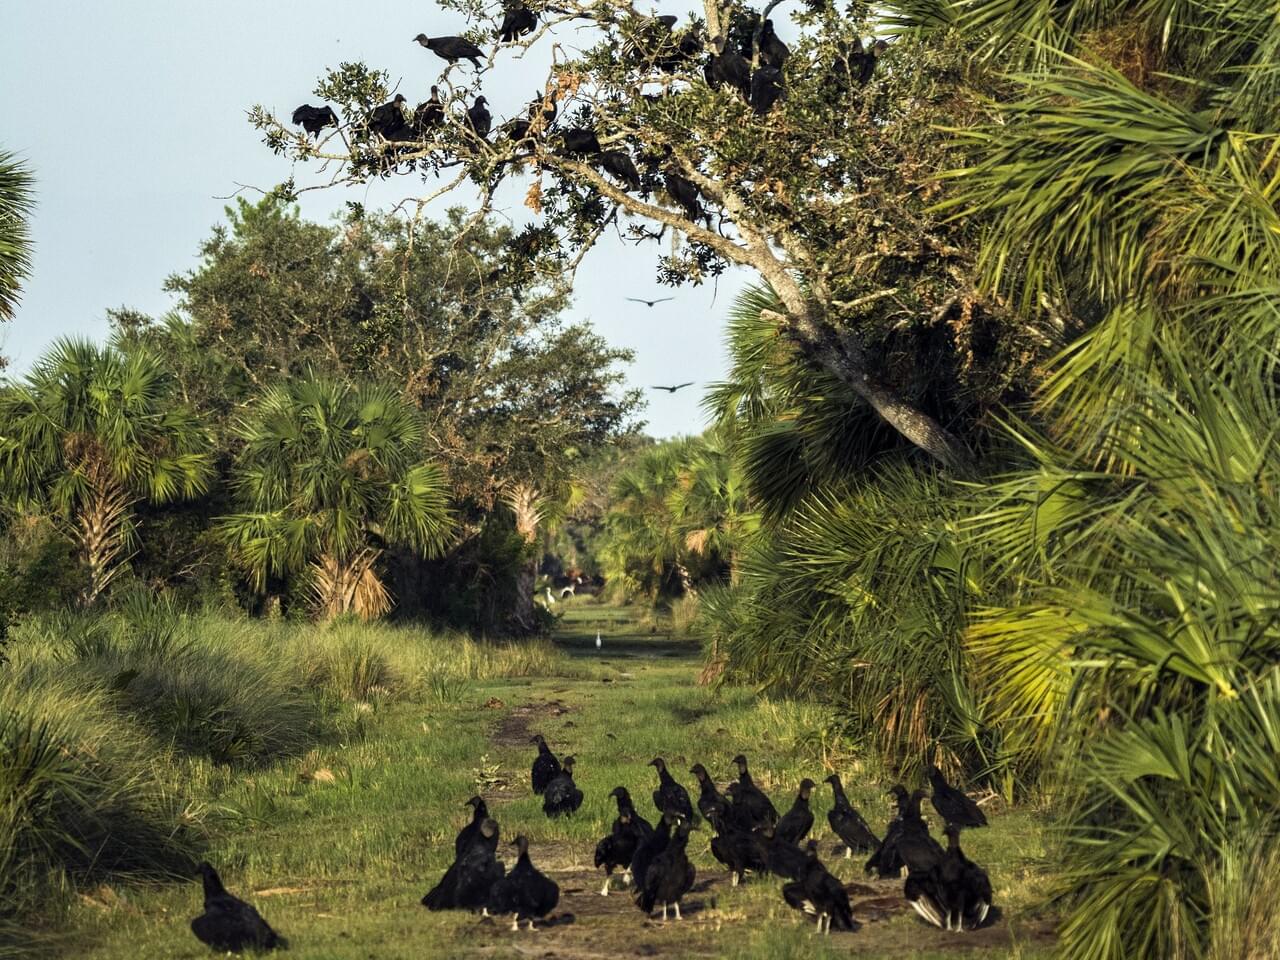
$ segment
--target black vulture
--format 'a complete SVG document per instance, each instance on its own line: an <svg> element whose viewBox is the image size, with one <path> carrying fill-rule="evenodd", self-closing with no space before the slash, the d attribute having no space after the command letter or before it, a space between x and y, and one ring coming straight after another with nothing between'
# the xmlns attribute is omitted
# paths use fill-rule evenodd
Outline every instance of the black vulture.
<svg viewBox="0 0 1280 960"><path fill-rule="evenodd" d="M460 857L466 849L480 832L480 826L488 817L487 806L483 798L477 795L469 799L465 804L473 808L473 818L457 835L455 839L455 857Z"/></svg>
<svg viewBox="0 0 1280 960"><path fill-rule="evenodd" d="M726 817L718 815L712 822L718 834L710 842L711 854L731 872L731 884L736 887L745 877L746 871L763 872L768 869L767 852L761 837L752 831L741 829Z"/></svg>
<svg viewBox="0 0 1280 960"><path fill-rule="evenodd" d="M601 892L602 896L608 896L612 872L620 866L624 871L624 883L630 880L632 858L640 845L653 831L651 826L636 814L625 789L617 787L612 795L617 795L618 789L623 791L618 797L618 815L613 822L610 834L601 839L596 846L594 862L596 867L604 867L606 876Z"/></svg>
<svg viewBox="0 0 1280 960"><path fill-rule="evenodd" d="M328 126L338 127L339 123L338 117L330 106L316 107L305 104L296 108L291 117L293 125L301 125L306 133L310 135L318 135L322 129Z"/></svg>
<svg viewBox="0 0 1280 960"><path fill-rule="evenodd" d="M537 744L539 752L532 765L531 775L532 789L535 794L542 794L550 781L560 772L561 766L559 761L549 748L542 734L537 734L532 737L530 742Z"/></svg>
<svg viewBox="0 0 1280 960"><path fill-rule="evenodd" d="M781 70L790 52L788 47L777 36L771 19L765 19L759 42L760 61L767 66Z"/></svg>
<svg viewBox="0 0 1280 960"><path fill-rule="evenodd" d="M478 96L471 108L466 111L467 124L480 140L484 140L490 132L492 124L492 117L487 108L487 99L483 96Z"/></svg>
<svg viewBox="0 0 1280 960"><path fill-rule="evenodd" d="M671 776L663 759L659 757L651 761L649 765L656 767L659 777L659 786L653 793L652 798L656 808L663 814L671 812L691 821L694 815L688 791Z"/></svg>
<svg viewBox="0 0 1280 960"><path fill-rule="evenodd" d="M806 853L806 858L797 880L784 884L781 891L784 899L791 907L816 916L819 932L830 933L832 926L839 930L855 931L859 926L853 917L850 903L844 886L826 868L818 859L816 841L810 841Z"/></svg>
<svg viewBox="0 0 1280 960"><path fill-rule="evenodd" d="M559 903L559 886L534 867L528 855L528 842L526 836L520 835L511 843L520 851L516 864L508 874L493 885L487 904L488 911L496 915L513 914L512 931L518 930L520 919L528 919L529 929L534 928L534 919L546 916Z"/></svg>
<svg viewBox="0 0 1280 960"><path fill-rule="evenodd" d="M865 86L873 77L879 57L887 48L887 43L883 40L876 40L872 45L871 50L861 54L859 65L858 83Z"/></svg>
<svg viewBox="0 0 1280 960"><path fill-rule="evenodd" d="M791 808L778 821L775 828L776 837L788 843L797 844L808 834L814 823L814 816L810 808L810 796L815 784L808 778L804 778L800 784L796 798Z"/></svg>
<svg viewBox="0 0 1280 960"><path fill-rule="evenodd" d="M548 783L544 792L543 811L549 817L561 816L576 811L582 805L584 794L574 783L572 771L575 761L573 756L568 756L563 759L561 772Z"/></svg>
<svg viewBox="0 0 1280 960"><path fill-rule="evenodd" d="M749 828L776 824L778 820L778 812L770 800L755 784L749 771L746 757L739 753L732 761L739 769L738 786L734 803L734 814L742 826Z"/></svg>
<svg viewBox="0 0 1280 960"><path fill-rule="evenodd" d="M438 127L444 122L444 111L442 102L439 96L439 91L437 85L432 85L430 98L417 106L414 112L413 125L415 132L420 136L425 135L427 131Z"/></svg>
<svg viewBox="0 0 1280 960"><path fill-rule="evenodd" d="M824 780L832 786L834 798L834 807L828 814L828 821L833 831L846 847L846 858L851 857L854 852L869 853L879 846L880 842L862 816L851 804L846 795L838 775L833 773Z"/></svg>
<svg viewBox="0 0 1280 960"><path fill-rule="evenodd" d="M632 858L631 869L634 884L637 890L642 888L645 875L651 863L665 848L670 841L673 823L680 818L674 814L664 814L653 832L644 838L637 848Z"/></svg>
<svg viewBox="0 0 1280 960"><path fill-rule="evenodd" d="M703 50L703 41L701 31L695 26L680 32L673 48L669 42L665 49L655 60L655 65L664 73L674 73L680 69L682 65L696 58Z"/></svg>
<svg viewBox="0 0 1280 960"><path fill-rule="evenodd" d="M779 99L783 97L782 74L780 69L763 65L751 74L749 102L754 112L761 117L767 115Z"/></svg>
<svg viewBox="0 0 1280 960"><path fill-rule="evenodd" d="M633 800L625 787L619 786L610 791L609 796L615 798L619 815L625 810L630 810L632 814L632 821L638 828L643 836L647 837L653 834L654 828L652 824L636 812Z"/></svg>
<svg viewBox="0 0 1280 960"><path fill-rule="evenodd" d="M201 862L197 868L202 878L204 901L204 913L192 920L190 926L193 933L202 943L221 951L240 952L246 948L260 950L287 949L289 943L269 926L254 907L227 892L214 868L208 862Z"/></svg>
<svg viewBox="0 0 1280 960"><path fill-rule="evenodd" d="M750 99L751 69L749 61L735 50L727 47L722 50L723 40L716 40L717 52L712 54L704 69L704 76L710 86L717 89L725 85L735 90L745 99Z"/></svg>
<svg viewBox="0 0 1280 960"><path fill-rule="evenodd" d="M607 172L626 185L629 190L637 192L643 188L639 173L628 153L622 149L601 151L599 158L600 166Z"/></svg>
<svg viewBox="0 0 1280 960"><path fill-rule="evenodd" d="M680 390L692 385L695 382L691 381L673 385L653 385L649 388L663 391L674 394Z"/></svg>
<svg viewBox="0 0 1280 960"><path fill-rule="evenodd" d="M402 106L407 100L402 94L396 94L392 100L373 109L368 116L368 127L387 141L405 140L411 132Z"/></svg>
<svg viewBox="0 0 1280 960"><path fill-rule="evenodd" d="M422 899L422 905L433 911L456 909L479 910L487 906L493 886L503 878L503 864L495 858L499 834L498 824L492 818L484 818L465 848L457 852L455 859L441 879Z"/></svg>
<svg viewBox="0 0 1280 960"><path fill-rule="evenodd" d="M928 768L928 776L932 789L931 804L947 824L955 824L960 827L982 827L987 825L987 819L977 803L948 783L940 770L931 764Z"/></svg>
<svg viewBox="0 0 1280 960"><path fill-rule="evenodd" d="M673 301L674 297L659 298L651 300L640 298L629 297L625 298L628 302L634 302L643 304L652 309L656 304ZM667 390L674 393L680 387L658 386L651 387L657 389ZM692 382L680 385L685 386L692 385ZM696 767L702 767L699 763ZM692 769L691 772L696 772Z"/></svg>
<svg viewBox="0 0 1280 960"><path fill-rule="evenodd" d="M696 872L687 855L687 844L691 826L682 818L669 842L653 859L647 868L642 885L637 881L636 902L646 915L650 914L657 903L662 903L662 920L667 921L668 906L674 907L675 919L681 920L679 901L693 886Z"/></svg>
<svg viewBox="0 0 1280 960"><path fill-rule="evenodd" d="M507 9L497 35L498 39L504 43L514 42L522 36L533 32L536 28L538 20L537 15L521 2Z"/></svg>
<svg viewBox="0 0 1280 960"><path fill-rule="evenodd" d="M601 153L601 147L596 134L593 130L586 128L571 128L562 133L564 152L570 155L587 157Z"/></svg>
<svg viewBox="0 0 1280 960"><path fill-rule="evenodd" d="M919 789L909 795L901 785L896 785L888 791L897 799L898 814L890 823L883 840L869 859L865 868L867 873L875 872L880 878L898 877L904 865L910 873L925 874L942 858L943 850L928 833L927 826L920 814L920 801L927 794Z"/></svg>
<svg viewBox="0 0 1280 960"><path fill-rule="evenodd" d="M943 857L927 874L911 873L904 886L904 896L924 919L938 927L956 931L976 929L985 922L991 905L992 892L988 875L962 853L959 841L961 829L957 824L948 824L945 830L948 840L948 847Z"/></svg>
<svg viewBox="0 0 1280 960"><path fill-rule="evenodd" d="M774 875L797 881L805 862L805 854L799 847L778 837L772 825L766 825L754 831L765 851L767 870Z"/></svg>
<svg viewBox="0 0 1280 960"><path fill-rule="evenodd" d="M699 784L699 796L697 802L698 812L709 822L717 826L724 818L728 811L728 804L703 765L697 762L690 771L696 778ZM638 302L647 303L651 308L657 300L652 302L640 300Z"/></svg>
<svg viewBox="0 0 1280 960"><path fill-rule="evenodd" d="M456 36L447 36L431 38L421 32L413 39L418 43L452 65L462 58L471 61L477 70L481 69L480 57L484 54L479 48L464 38Z"/></svg>
<svg viewBox="0 0 1280 960"><path fill-rule="evenodd" d="M666 170L664 174L664 186L669 196L683 211L687 219L695 223L705 219L709 222L710 218L699 201L700 194L696 184L672 170Z"/></svg>

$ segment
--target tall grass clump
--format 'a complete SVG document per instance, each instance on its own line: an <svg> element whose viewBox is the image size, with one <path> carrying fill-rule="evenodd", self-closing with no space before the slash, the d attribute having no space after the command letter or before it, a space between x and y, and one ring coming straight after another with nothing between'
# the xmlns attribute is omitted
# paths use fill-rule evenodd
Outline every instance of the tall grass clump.
<svg viewBox="0 0 1280 960"><path fill-rule="evenodd" d="M165 765L148 736L119 717L107 694L49 678L13 682L9 677L0 678L0 956L6 937L15 953L69 885L87 885L112 876L160 877L189 871L202 839L200 825L188 816L185 803L162 774Z"/></svg>

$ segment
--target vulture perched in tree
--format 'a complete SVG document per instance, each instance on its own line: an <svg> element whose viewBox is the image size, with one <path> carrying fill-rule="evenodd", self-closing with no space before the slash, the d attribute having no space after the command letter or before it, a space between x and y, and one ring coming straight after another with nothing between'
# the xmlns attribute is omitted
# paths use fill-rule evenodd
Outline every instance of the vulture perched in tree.
<svg viewBox="0 0 1280 960"><path fill-rule="evenodd" d="M716 89L727 86L735 90L746 100L750 98L751 76L751 69L749 61L735 50L725 46L723 38L718 38L713 42L717 51L710 57L704 69L704 76L710 86Z"/></svg>
<svg viewBox="0 0 1280 960"><path fill-rule="evenodd" d="M440 100L438 86L432 85L429 99L418 105L414 112L413 125L416 133L420 136L425 135L427 131L442 126L444 119L444 111L442 101Z"/></svg>
<svg viewBox="0 0 1280 960"><path fill-rule="evenodd" d="M413 40L452 65L462 59L470 60L478 71L482 66L479 58L483 55L482 50L464 38L456 36L447 36L431 38L421 32Z"/></svg>
<svg viewBox="0 0 1280 960"><path fill-rule="evenodd" d="M329 126L338 127L339 123L338 117L330 106L316 107L305 104L296 108L291 117L293 125L301 125L307 134L317 136L323 128Z"/></svg>
<svg viewBox="0 0 1280 960"><path fill-rule="evenodd" d="M767 66L782 70L790 51L788 47L776 36L772 19L765 19L759 42L760 61Z"/></svg>
<svg viewBox="0 0 1280 960"><path fill-rule="evenodd" d="M761 117L767 115L779 99L783 98L782 73L778 68L763 66L754 71L751 77L749 102L754 112Z"/></svg>
<svg viewBox="0 0 1280 960"><path fill-rule="evenodd" d="M204 913L192 920L190 926L193 933L201 942L217 950L238 953L246 949L260 950L287 949L288 943L270 927L254 907L227 892L214 868L208 862L201 862L197 868L202 878L204 901Z"/></svg>
<svg viewBox="0 0 1280 960"><path fill-rule="evenodd" d="M710 228L710 217L699 201L700 192L694 183L673 170L669 169L664 172L664 186L669 196L683 211L687 219L695 223L705 220Z"/></svg>
<svg viewBox="0 0 1280 960"><path fill-rule="evenodd" d="M583 157L595 156L601 152L601 146L594 130L583 128L571 128L562 133L562 137L564 152L569 155Z"/></svg>
<svg viewBox="0 0 1280 960"><path fill-rule="evenodd" d="M472 107L467 110L466 116L468 125L480 140L486 139L491 129L492 123L492 117L487 108L487 99L483 96L478 96Z"/></svg>
<svg viewBox="0 0 1280 960"><path fill-rule="evenodd" d="M368 116L368 127L387 141L405 140L411 133L403 108L406 98L401 94L396 94L392 100L373 109Z"/></svg>
<svg viewBox="0 0 1280 960"><path fill-rule="evenodd" d="M507 9L497 34L497 38L504 43L513 42L525 35L533 32L536 28L538 20L537 15L521 2Z"/></svg>
<svg viewBox="0 0 1280 960"><path fill-rule="evenodd" d="M601 168L623 183L630 191L639 192L642 188L642 182L638 171L627 152L619 149L615 149L600 152L599 161Z"/></svg>

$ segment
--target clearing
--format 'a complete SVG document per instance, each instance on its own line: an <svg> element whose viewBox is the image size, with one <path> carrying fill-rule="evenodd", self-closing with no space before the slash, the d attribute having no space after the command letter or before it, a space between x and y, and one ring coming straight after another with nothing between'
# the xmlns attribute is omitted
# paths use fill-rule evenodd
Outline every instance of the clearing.
<svg viewBox="0 0 1280 960"><path fill-rule="evenodd" d="M600 897L601 873L591 868L594 845L616 815L608 790L624 783L648 817L656 776L648 761L662 754L679 780L692 788L689 766L701 760L722 784L730 778L734 753L746 752L757 781L785 811L802 776L825 777L819 715L813 708L730 687L714 690L698 686L699 646L637 624L630 612L580 599L568 605L555 642L567 656L558 675L440 686L429 701L356 705L365 733L350 744L332 744L252 774L223 774L215 814L228 820L211 854L229 888L254 903L292 943L291 958L347 958L524 957L568 958L677 957L771 958L860 956L901 958L1047 956L1053 945L1051 922L1025 914L1044 884L1043 820L1031 811L992 809L990 829L965 833L966 852L990 872L1002 919L983 931L951 935L922 924L901 898L901 882L871 882L862 877L859 860L838 859L825 818L831 797L824 784L815 794L816 831L826 863L848 884L861 931L818 938L811 924L781 901L778 880L765 878L732 889L725 870L711 858L705 828L690 841L699 880L686 902L684 922L647 920L615 880L614 895ZM562 887L557 921L531 933L462 913L430 914L418 902L451 860L453 835L470 815L465 799L482 792L502 830L501 858L514 862L507 842L522 831L530 837L532 861ZM143 957L200 958L210 955L187 930L200 905L199 884L103 889L82 897L72 912L72 952L101 960ZM527 786L533 732L542 732L559 754L574 753L585 806L572 818L549 822ZM851 798L878 829L891 810L884 786L853 760L827 757L844 778ZM597 630L605 637L602 652L594 649Z"/></svg>

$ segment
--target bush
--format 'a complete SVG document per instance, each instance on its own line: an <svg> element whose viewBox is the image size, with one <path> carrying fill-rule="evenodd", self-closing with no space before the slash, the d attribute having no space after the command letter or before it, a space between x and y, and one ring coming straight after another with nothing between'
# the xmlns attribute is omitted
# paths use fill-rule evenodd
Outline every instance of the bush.
<svg viewBox="0 0 1280 960"><path fill-rule="evenodd" d="M0 951L6 934L13 948L27 934L36 913L47 908L63 882L92 883L112 875L159 876L190 872L202 840L200 828L173 787L157 778L153 743L116 712L107 695L49 678L27 678L22 683L0 682Z"/></svg>

